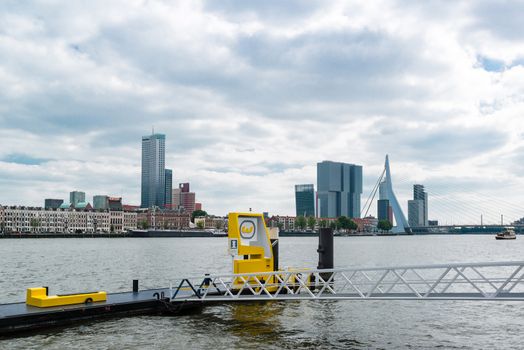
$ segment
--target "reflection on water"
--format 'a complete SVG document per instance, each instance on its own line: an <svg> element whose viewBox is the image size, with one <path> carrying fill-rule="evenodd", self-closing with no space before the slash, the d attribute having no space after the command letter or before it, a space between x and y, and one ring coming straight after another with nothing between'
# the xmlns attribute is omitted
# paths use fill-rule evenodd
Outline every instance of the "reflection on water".
<svg viewBox="0 0 524 350"><path fill-rule="evenodd" d="M491 348L520 349L524 341L524 308L522 303L505 302L343 301L282 301L263 303L236 303L208 306L197 312L174 317L158 316L137 317L94 322L13 339L0 340L0 349L144 349L204 348L225 349L234 348L253 349L262 347L272 349L319 348L323 349L414 348L455 348L468 349ZM218 238L182 239L72 239L0 240L0 302L23 301L25 289L30 286L49 285L53 294L88 290L106 290L111 292L131 289L131 280L140 279L141 288L167 286L175 277L208 273L231 273L231 259L227 254L227 240ZM524 238L513 241L497 241L491 236L412 236L408 237L383 237L335 238L335 266L377 266L455 262L522 260L524 249ZM315 267L317 263L317 238L282 238L280 245L281 266Z"/></svg>

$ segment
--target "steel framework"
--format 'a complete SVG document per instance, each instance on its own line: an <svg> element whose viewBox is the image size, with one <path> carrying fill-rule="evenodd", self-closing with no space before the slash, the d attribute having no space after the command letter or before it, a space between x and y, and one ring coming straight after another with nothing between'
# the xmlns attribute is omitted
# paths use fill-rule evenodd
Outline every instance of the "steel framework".
<svg viewBox="0 0 524 350"><path fill-rule="evenodd" d="M524 261L516 262L500 262L432 265L368 268L352 268L321 270L310 270L306 269L236 275L207 275L203 278L187 278L176 281L178 286L170 290L171 302L188 301L215 302L220 301L285 300L307 299L316 300L493 300L524 301ZM179 294L179 290L192 290L191 296Z"/></svg>

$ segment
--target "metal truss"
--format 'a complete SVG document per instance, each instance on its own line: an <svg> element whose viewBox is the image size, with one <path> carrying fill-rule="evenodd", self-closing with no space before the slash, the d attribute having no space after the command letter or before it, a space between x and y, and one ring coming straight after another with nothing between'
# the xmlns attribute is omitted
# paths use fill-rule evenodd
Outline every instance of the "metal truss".
<svg viewBox="0 0 524 350"><path fill-rule="evenodd" d="M454 264L369 268L357 268L318 270L292 270L263 273L215 276L207 275L203 278L188 278L180 280L178 287L171 289L171 301L195 301L210 302L227 301L293 300L300 299L323 300L491 300L524 301L524 261L517 262L505 262ZM182 289L193 293L179 293Z"/></svg>

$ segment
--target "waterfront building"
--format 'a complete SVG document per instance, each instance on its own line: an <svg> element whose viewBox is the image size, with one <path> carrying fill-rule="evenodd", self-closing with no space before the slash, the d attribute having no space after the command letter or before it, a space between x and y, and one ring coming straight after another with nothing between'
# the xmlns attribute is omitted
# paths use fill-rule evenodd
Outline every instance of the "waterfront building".
<svg viewBox="0 0 524 350"><path fill-rule="evenodd" d="M142 226L144 222L147 227L154 229L186 229L190 227L191 213L182 213L172 210L158 209L155 210L148 210L139 212L137 215L138 226Z"/></svg>
<svg viewBox="0 0 524 350"><path fill-rule="evenodd" d="M141 184L141 208L149 208L155 206L163 208L165 205L165 135L161 134L152 134L151 136L142 136L142 161Z"/></svg>
<svg viewBox="0 0 524 350"><path fill-rule="evenodd" d="M173 188L172 191L172 209L177 209L180 207L181 203L180 196L181 198L181 189L179 188Z"/></svg>
<svg viewBox="0 0 524 350"><path fill-rule="evenodd" d="M78 203L82 203L86 201L85 192L79 191L74 191L70 192L70 202L72 205L72 206L76 208L78 204Z"/></svg>
<svg viewBox="0 0 524 350"><path fill-rule="evenodd" d="M315 193L313 184L302 184L298 185L295 185L295 192L296 212L296 216L315 216Z"/></svg>
<svg viewBox="0 0 524 350"><path fill-rule="evenodd" d="M170 169L165 169L165 207L169 209L172 209L172 186L173 182L172 181L173 175L173 171Z"/></svg>
<svg viewBox="0 0 524 350"><path fill-rule="evenodd" d="M424 190L424 186L416 183L413 187L413 199L408 201L408 220L410 226L415 227L428 226L428 195Z"/></svg>
<svg viewBox="0 0 524 350"><path fill-rule="evenodd" d="M360 217L362 186L362 166L344 163L328 161L317 163L317 186L319 205L319 217L326 218L335 218L341 216L347 216L351 218Z"/></svg>
<svg viewBox="0 0 524 350"><path fill-rule="evenodd" d="M65 209L47 209L39 207L12 206L8 207L0 207L0 226L5 232L36 233L93 233L97 232L102 233L107 233L111 232L111 225L114 225L113 232L118 233L131 229L136 229L137 217L137 212L113 211L99 211L87 209L76 209L65 206Z"/></svg>
<svg viewBox="0 0 524 350"><path fill-rule="evenodd" d="M45 199L44 208L47 209L57 209L63 204L64 200L62 199Z"/></svg>
<svg viewBox="0 0 524 350"><path fill-rule="evenodd" d="M5 211L3 206L1 204L0 206L0 232L2 232L3 234L5 227Z"/></svg>
<svg viewBox="0 0 524 350"><path fill-rule="evenodd" d="M93 208L96 210L105 210L109 208L109 197L106 195L97 195L93 196Z"/></svg>
<svg viewBox="0 0 524 350"><path fill-rule="evenodd" d="M194 222L194 224L198 227L198 223L202 223L202 226L204 229L223 230L226 224L226 221L224 217L221 217L208 215L208 216L195 217Z"/></svg>

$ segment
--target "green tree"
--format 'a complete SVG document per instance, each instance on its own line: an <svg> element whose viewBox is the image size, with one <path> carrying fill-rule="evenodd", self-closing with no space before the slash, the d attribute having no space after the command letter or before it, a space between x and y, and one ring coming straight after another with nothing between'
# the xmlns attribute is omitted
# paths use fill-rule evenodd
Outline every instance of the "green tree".
<svg viewBox="0 0 524 350"><path fill-rule="evenodd" d="M40 225L40 220L35 218L32 218L30 221L30 225L32 229L35 229L39 227Z"/></svg>
<svg viewBox="0 0 524 350"><path fill-rule="evenodd" d="M149 228L149 226L148 221L144 219L144 220L141 221L139 225L139 227L145 230Z"/></svg>
<svg viewBox="0 0 524 350"><path fill-rule="evenodd" d="M222 229L224 225L223 221L219 220L218 219L215 223L215 228L218 230Z"/></svg>
<svg viewBox="0 0 524 350"><path fill-rule="evenodd" d="M328 227L328 223L327 220L319 220L319 226L320 228L324 228Z"/></svg>
<svg viewBox="0 0 524 350"><path fill-rule="evenodd" d="M317 222L315 218L316 217L310 216L307 219L307 226L312 230L314 230L317 223Z"/></svg>
<svg viewBox="0 0 524 350"><path fill-rule="evenodd" d="M206 211L202 210L196 210L192 212L191 217L191 221L194 222L195 217L204 217L208 215Z"/></svg>
<svg viewBox="0 0 524 350"><path fill-rule="evenodd" d="M383 231L389 231L391 230L393 226L391 222L388 220L380 220L378 223L377 228Z"/></svg>
<svg viewBox="0 0 524 350"><path fill-rule="evenodd" d="M110 225L110 232L113 233L114 233L115 229L114 225Z"/></svg>
<svg viewBox="0 0 524 350"><path fill-rule="evenodd" d="M277 222L276 225L280 231L281 230L284 228L284 224L280 222Z"/></svg>
<svg viewBox="0 0 524 350"><path fill-rule="evenodd" d="M198 221L196 224L197 228L200 229L204 229L205 225L204 226L204 221Z"/></svg>
<svg viewBox="0 0 524 350"><path fill-rule="evenodd" d="M305 229L307 224L306 218L303 216L297 216L295 220L295 227L301 230Z"/></svg>
<svg viewBox="0 0 524 350"><path fill-rule="evenodd" d="M336 230L338 228L337 223L337 221L332 221L329 223L329 227L334 230Z"/></svg>

